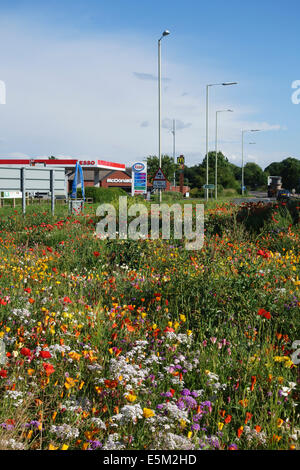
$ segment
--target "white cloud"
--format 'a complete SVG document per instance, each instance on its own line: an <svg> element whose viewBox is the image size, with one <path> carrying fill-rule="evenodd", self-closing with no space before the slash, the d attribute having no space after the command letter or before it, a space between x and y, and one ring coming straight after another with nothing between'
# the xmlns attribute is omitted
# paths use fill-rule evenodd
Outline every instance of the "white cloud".
<svg viewBox="0 0 300 470"><path fill-rule="evenodd" d="M152 74L146 73L137 72L133 72L134 76L139 79L142 80L149 80L157 82L158 80L158 76ZM170 78L162 77L161 76L161 80L167 82L171 81L171 79Z"/></svg>

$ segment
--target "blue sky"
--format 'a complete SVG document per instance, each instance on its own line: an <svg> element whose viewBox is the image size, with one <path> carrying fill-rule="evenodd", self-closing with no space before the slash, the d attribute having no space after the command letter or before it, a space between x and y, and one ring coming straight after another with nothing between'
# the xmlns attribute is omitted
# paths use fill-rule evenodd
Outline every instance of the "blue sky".
<svg viewBox="0 0 300 470"><path fill-rule="evenodd" d="M177 121L176 154L185 154L187 165L193 165L202 161L205 151L205 84L237 80L238 86L212 88L210 98L210 149L214 150L215 110L232 108L234 112L220 115L219 146L232 162L241 164L241 129L259 128L265 131L245 138L245 160L258 162L262 167L290 156L300 158L300 106L292 103L292 82L300 79L298 52L298 37L300 6L298 1L265 0L248 2L215 0L205 2L193 0L179 1L175 0L53 1L0 1L0 38L1 46L0 79L6 84L6 105L0 105L0 156L72 155L76 157L99 158L127 163L157 153L157 41L162 31L167 28L172 34L162 41L162 72L163 78L162 115L163 121L162 152L172 154L172 136L170 129L173 118Z"/></svg>

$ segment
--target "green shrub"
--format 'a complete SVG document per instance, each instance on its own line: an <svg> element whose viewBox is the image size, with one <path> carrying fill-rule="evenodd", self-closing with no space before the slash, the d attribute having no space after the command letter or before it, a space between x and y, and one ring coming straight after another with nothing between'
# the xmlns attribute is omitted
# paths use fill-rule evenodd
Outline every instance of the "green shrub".
<svg viewBox="0 0 300 470"><path fill-rule="evenodd" d="M192 188L190 191L190 197L193 198L199 198L200 196L200 190L197 188Z"/></svg>
<svg viewBox="0 0 300 470"><path fill-rule="evenodd" d="M230 197L235 196L238 194L236 189L232 188L225 188L224 190L223 188L222 196L226 197Z"/></svg>
<svg viewBox="0 0 300 470"><path fill-rule="evenodd" d="M125 196L129 194L124 190L120 188L114 188L92 187L86 187L85 190L85 197L88 198L92 198L94 203L95 202L104 203L108 203L121 196ZM82 193L81 189L77 189L77 196L78 198L82 198Z"/></svg>
<svg viewBox="0 0 300 470"><path fill-rule="evenodd" d="M218 197L224 196L224 188L220 183L219 185L218 183L217 188Z"/></svg>
<svg viewBox="0 0 300 470"><path fill-rule="evenodd" d="M237 216L238 222L242 222L247 230L250 232L258 232L265 228L271 230L275 229L279 231L293 223L292 217L285 204L272 204L274 203L265 204L261 202L255 203L244 203L239 209Z"/></svg>
<svg viewBox="0 0 300 470"><path fill-rule="evenodd" d="M174 191L164 191L162 195L162 199L166 201L167 200L176 200L183 199L183 197L184 197L182 193Z"/></svg>

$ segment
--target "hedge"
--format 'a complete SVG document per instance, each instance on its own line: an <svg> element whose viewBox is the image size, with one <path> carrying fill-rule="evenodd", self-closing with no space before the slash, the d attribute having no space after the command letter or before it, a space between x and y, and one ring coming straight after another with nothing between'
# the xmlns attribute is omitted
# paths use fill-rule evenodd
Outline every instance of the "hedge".
<svg viewBox="0 0 300 470"><path fill-rule="evenodd" d="M85 190L85 197L88 198L92 198L93 202L108 203L121 196L128 196L128 193L124 190L120 188L114 188L92 187L86 187ZM82 197L82 193L81 189L77 189L77 197L80 198Z"/></svg>

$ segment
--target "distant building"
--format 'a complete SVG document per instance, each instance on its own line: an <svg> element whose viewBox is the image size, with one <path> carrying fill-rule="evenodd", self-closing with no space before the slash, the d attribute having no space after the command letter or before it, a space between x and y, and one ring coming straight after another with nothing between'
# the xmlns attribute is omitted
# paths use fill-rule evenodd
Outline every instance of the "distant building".
<svg viewBox="0 0 300 470"><path fill-rule="evenodd" d="M96 160L82 160L71 157L44 157L22 158L14 159L2 157L0 160L0 172L2 167L7 167L18 168L22 167L29 168L33 167L50 168L64 168L68 182L68 186L67 190L71 193L72 183L74 179L76 162L78 161L83 170L84 183L85 187L103 187L107 188L112 187L122 188L129 193L131 192L131 168L126 168L125 164L118 163L95 159ZM173 187L171 183L167 179L166 184L166 191L171 191L180 192L180 186ZM190 189L188 186L183 186L183 194L188 193ZM147 186L149 191L153 190L153 185L148 181ZM78 187L80 187L80 181L78 181Z"/></svg>

